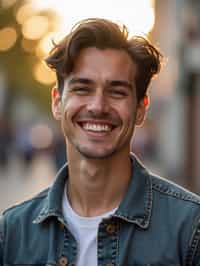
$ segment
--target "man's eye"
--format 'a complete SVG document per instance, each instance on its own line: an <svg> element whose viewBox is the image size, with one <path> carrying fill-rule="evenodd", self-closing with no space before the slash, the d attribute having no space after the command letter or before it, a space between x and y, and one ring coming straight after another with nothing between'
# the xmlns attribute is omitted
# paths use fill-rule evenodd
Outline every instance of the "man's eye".
<svg viewBox="0 0 200 266"><path fill-rule="evenodd" d="M121 98L127 96L127 92L126 92L123 90L111 90L110 92L112 96L116 97L117 98Z"/></svg>
<svg viewBox="0 0 200 266"><path fill-rule="evenodd" d="M89 92L89 88L87 87L74 87L76 88L72 88L72 92L73 92L78 95L85 95Z"/></svg>

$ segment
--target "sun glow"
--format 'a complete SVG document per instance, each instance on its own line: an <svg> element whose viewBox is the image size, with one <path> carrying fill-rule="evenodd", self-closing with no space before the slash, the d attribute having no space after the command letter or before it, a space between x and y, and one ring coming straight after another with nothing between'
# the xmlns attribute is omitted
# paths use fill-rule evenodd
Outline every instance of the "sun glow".
<svg viewBox="0 0 200 266"><path fill-rule="evenodd" d="M56 78L55 77L55 73L46 66L43 62L41 62L37 63L34 67L34 76L35 80L36 80L41 83L44 84L49 85L55 82Z"/></svg>
<svg viewBox="0 0 200 266"><path fill-rule="evenodd" d="M30 0L27 5L21 7L17 13L16 16L18 23L22 25L22 31L24 38L23 45L27 50L31 50L30 40L39 40L37 47L35 49L35 53L39 58L43 58L48 54L52 47L52 40L56 42L65 36L70 30L74 24L83 19L90 18L102 18L109 19L115 22L126 25L129 31L130 35L147 35L153 28L155 19L154 8L154 0L125 0L121 1L117 0L104 0L98 1L86 0L82 1L76 0L70 1L62 0L56 1L58 0ZM34 69L34 75L37 81L45 84L49 84L55 81L55 75L47 71L42 64L37 64ZM51 20L47 21L43 16L35 14L39 11L47 10L52 11L57 15L58 21ZM54 23L55 27L51 26L52 21Z"/></svg>
<svg viewBox="0 0 200 266"><path fill-rule="evenodd" d="M60 28L59 31L66 34L77 21L87 18L96 17L106 18L118 22L125 24L128 28L131 34L148 34L152 29L154 25L155 16L154 11L154 0L123 0L125 1L107 0L96 1L86 0L83 1L75 0L69 2L65 0L56 1L58 0L35 0L32 2L35 8L42 9L48 8L54 10L61 18Z"/></svg>
<svg viewBox="0 0 200 266"><path fill-rule="evenodd" d="M14 27L6 27L0 30L0 41L1 39L0 46L0 51L6 51L13 47L17 39L17 35L16 31Z"/></svg>

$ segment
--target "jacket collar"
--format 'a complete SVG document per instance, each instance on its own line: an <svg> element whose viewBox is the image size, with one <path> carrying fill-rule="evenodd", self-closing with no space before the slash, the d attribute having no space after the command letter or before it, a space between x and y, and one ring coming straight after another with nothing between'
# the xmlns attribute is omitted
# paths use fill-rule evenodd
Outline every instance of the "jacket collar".
<svg viewBox="0 0 200 266"><path fill-rule="evenodd" d="M62 199L64 191L66 180L68 176L68 164L66 163L58 172L56 176L55 177L55 181L48 191L48 192L45 199L44 200L43 206L39 214L33 221L33 223L40 223L44 221L48 218L53 216L55 217L63 223L65 223L64 220L62 210Z"/></svg>
<svg viewBox="0 0 200 266"><path fill-rule="evenodd" d="M123 220L127 222L134 223L140 227L144 229L148 227L150 220L152 209L152 186L150 177L148 172L135 156L131 153L132 167L132 175L129 186L124 198L121 203L114 216ZM34 223L38 223L42 222L48 218L54 216L64 224L64 220L62 212L62 198L64 190L66 180L68 176L68 167L66 163L60 170L56 176L55 181L48 193L45 199L43 207L39 214L33 222Z"/></svg>
<svg viewBox="0 0 200 266"><path fill-rule="evenodd" d="M152 208L153 195L152 194L152 184L150 176L146 168L142 164L136 157L135 155L131 154L132 166L132 175L129 186L124 198L116 212L114 216L122 219L128 222L133 223L144 229L146 229L149 225L151 216Z"/></svg>

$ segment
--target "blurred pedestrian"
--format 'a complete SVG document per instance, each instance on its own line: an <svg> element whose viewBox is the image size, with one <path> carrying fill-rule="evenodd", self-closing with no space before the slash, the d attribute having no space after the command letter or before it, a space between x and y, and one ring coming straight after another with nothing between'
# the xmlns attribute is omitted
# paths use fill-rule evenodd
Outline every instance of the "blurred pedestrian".
<svg viewBox="0 0 200 266"><path fill-rule="evenodd" d="M15 147L16 151L18 157L22 160L23 164L26 168L29 167L32 162L35 155L35 150L33 146L31 141L30 134L31 126L26 123L23 123L16 127L15 143Z"/></svg>
<svg viewBox="0 0 200 266"><path fill-rule="evenodd" d="M65 140L63 136L63 135L60 134L60 130L58 133L57 131L55 135L54 136L54 140L52 146L52 153L53 159L55 163L56 170L58 170L65 164L67 160L66 151Z"/></svg>
<svg viewBox="0 0 200 266"><path fill-rule="evenodd" d="M67 164L58 172L55 182L50 189L44 191L32 199L5 211L1 219L0 234L0 265L76 265L81 266L110 265L200 265L200 260L200 198L178 186L152 174L149 170L144 167L134 154L130 154L130 141L135 127L141 125L144 120L148 104L147 90L152 77L159 72L162 57L160 53L149 41L142 37L130 37L125 26L120 26L108 20L100 19L88 19L80 23L55 47L46 61L51 68L55 69L58 80L57 87L52 90L52 109L55 119L60 121L67 148Z"/></svg>
<svg viewBox="0 0 200 266"><path fill-rule="evenodd" d="M0 167L4 169L7 168L9 162L13 141L12 143L13 138L13 134L11 125L8 119L3 116L0 116Z"/></svg>

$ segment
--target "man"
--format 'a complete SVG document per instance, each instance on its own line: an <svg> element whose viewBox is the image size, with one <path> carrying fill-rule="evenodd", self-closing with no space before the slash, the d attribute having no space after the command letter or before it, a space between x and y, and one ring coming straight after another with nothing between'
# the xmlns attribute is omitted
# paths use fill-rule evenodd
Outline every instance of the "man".
<svg viewBox="0 0 200 266"><path fill-rule="evenodd" d="M32 199L5 211L1 219L0 265L74 265L83 266L105 265L109 266L118 265L122 266L135 265L200 265L200 250L199 246L200 232L200 201L199 197L159 177L152 175L130 152L130 142L135 126L140 126L144 119L148 102L147 89L152 77L159 72L161 61L161 55L158 50L142 37L129 38L126 28L107 20L99 19L90 19L81 22L54 48L47 60L48 65L56 71L58 82L57 87L52 90L52 109L55 119L60 121L66 142L68 163L60 170L52 187L44 191Z"/></svg>

